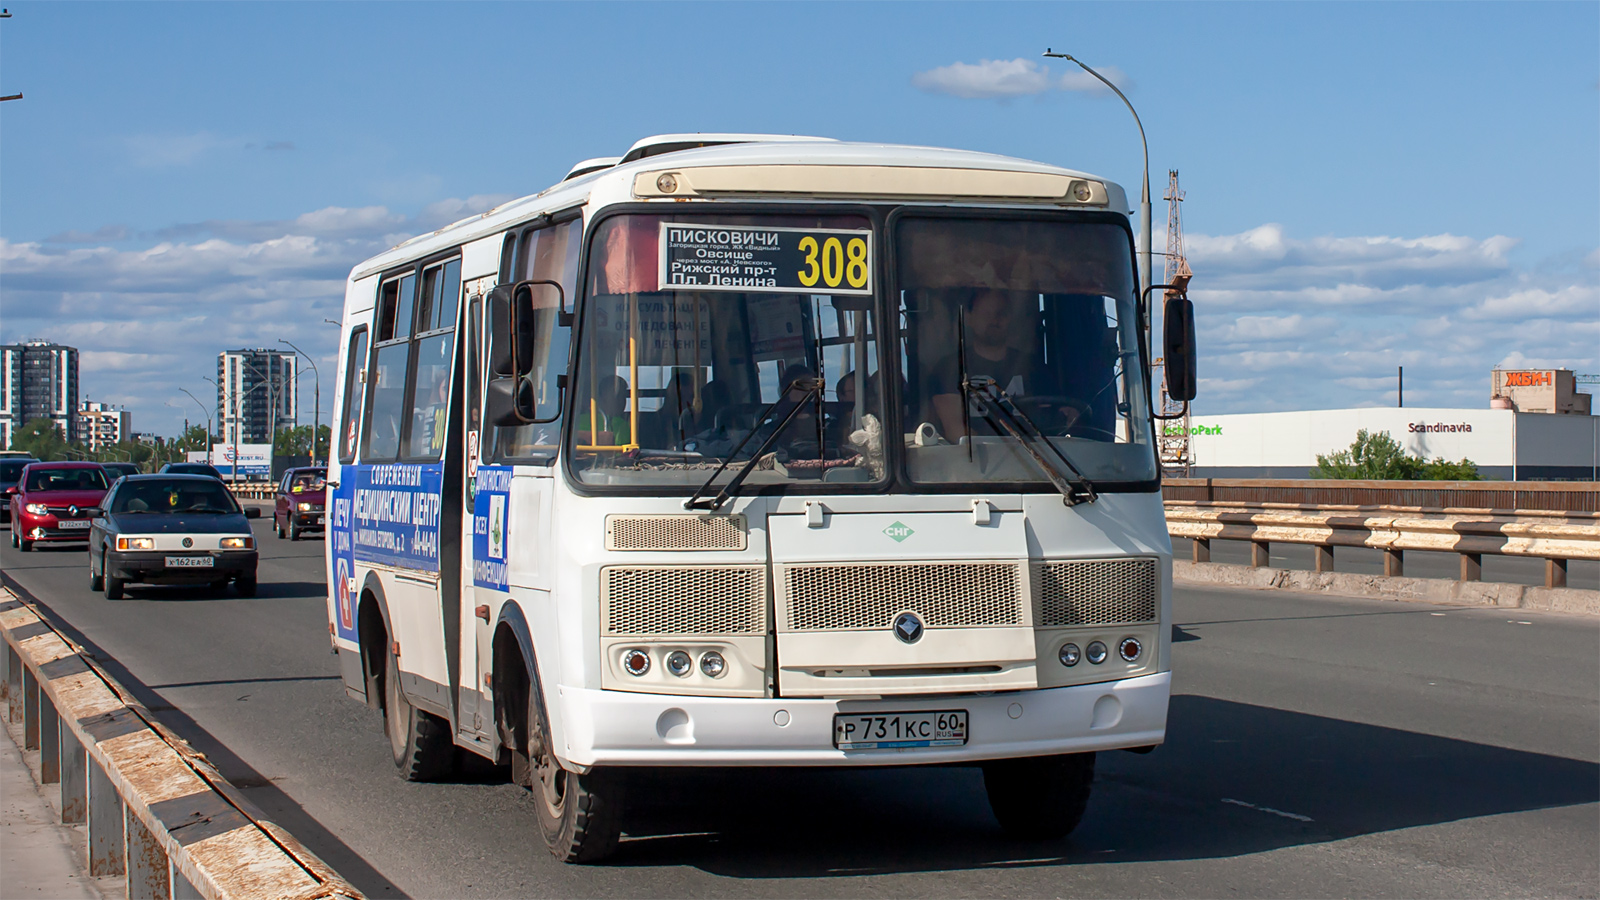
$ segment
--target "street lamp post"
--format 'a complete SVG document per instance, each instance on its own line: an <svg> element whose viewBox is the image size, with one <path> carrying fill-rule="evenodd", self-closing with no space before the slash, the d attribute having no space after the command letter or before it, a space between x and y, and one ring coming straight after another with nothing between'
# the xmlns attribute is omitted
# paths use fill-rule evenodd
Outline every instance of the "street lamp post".
<svg viewBox="0 0 1600 900"><path fill-rule="evenodd" d="M1138 260L1140 297L1151 284L1153 242L1148 147L1141 121L1136 110L1120 89L1089 66L1069 54L1056 53L1047 48L1044 57L1065 59L1075 64L1111 89L1122 100L1134 117L1139 131L1143 150L1143 180L1140 209L1141 247ZM1149 309L1145 313L1145 328L1149 327Z"/></svg>
<svg viewBox="0 0 1600 900"><path fill-rule="evenodd" d="M305 357L312 367L314 376L314 417L312 439L312 465L318 464L318 453L320 418L320 376L314 360L307 354L291 342L279 338L279 342L288 345L300 355Z"/></svg>
<svg viewBox="0 0 1600 900"><path fill-rule="evenodd" d="M200 408L207 421L206 430L206 461L208 465L211 463L211 447L212 421L209 410L190 392L186 389L180 388L181 391L190 397Z"/></svg>

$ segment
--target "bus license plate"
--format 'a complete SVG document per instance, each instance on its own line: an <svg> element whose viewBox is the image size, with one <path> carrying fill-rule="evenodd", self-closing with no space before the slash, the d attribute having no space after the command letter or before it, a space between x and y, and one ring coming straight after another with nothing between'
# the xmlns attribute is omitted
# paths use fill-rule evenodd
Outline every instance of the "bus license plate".
<svg viewBox="0 0 1600 900"><path fill-rule="evenodd" d="M968 714L966 710L890 713L874 715L840 714L834 715L834 747L843 750L894 749L966 745L968 733Z"/></svg>
<svg viewBox="0 0 1600 900"><path fill-rule="evenodd" d="M214 566L214 558L209 556L185 557L177 557L167 556L165 562L168 568L205 568Z"/></svg>
<svg viewBox="0 0 1600 900"><path fill-rule="evenodd" d="M58 529L63 530L85 530L89 528L91 524L89 520L58 520L57 525Z"/></svg>

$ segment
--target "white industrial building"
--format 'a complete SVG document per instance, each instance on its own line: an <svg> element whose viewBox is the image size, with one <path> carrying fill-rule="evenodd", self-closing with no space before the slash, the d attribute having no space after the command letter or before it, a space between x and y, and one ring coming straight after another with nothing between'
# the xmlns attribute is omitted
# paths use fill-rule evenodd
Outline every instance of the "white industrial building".
<svg viewBox="0 0 1600 900"><path fill-rule="evenodd" d="M1307 478L1318 457L1349 448L1359 430L1386 432L1411 454L1430 460L1440 457L1452 461L1470 459L1483 477L1502 480L1597 480L1600 465L1600 416L1573 414L1526 413L1508 409L1366 408L1246 414L1192 416L1190 447L1192 477L1246 477Z"/></svg>

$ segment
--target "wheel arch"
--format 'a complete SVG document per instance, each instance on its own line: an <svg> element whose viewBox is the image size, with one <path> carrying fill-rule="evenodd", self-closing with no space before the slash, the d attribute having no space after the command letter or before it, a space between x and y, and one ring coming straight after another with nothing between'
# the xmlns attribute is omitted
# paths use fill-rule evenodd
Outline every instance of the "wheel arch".
<svg viewBox="0 0 1600 900"><path fill-rule="evenodd" d="M362 586L356 612L356 625L368 707L379 710L383 709L383 694L381 682L385 668L385 659L393 631L385 594L378 573L369 571Z"/></svg>

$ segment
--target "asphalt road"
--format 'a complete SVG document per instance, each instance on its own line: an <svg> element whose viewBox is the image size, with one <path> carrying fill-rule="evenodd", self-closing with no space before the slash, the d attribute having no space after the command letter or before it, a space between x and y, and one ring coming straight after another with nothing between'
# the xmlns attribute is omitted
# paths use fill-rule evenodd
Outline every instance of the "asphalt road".
<svg viewBox="0 0 1600 900"><path fill-rule="evenodd" d="M344 698L326 636L320 541L281 542L259 523L261 595L251 601L206 590L138 589L117 603L90 592L82 550L0 551L0 567L108 660L109 667L273 817L371 895L427 897L602 896L1239 896L1597 896L1600 880L1600 621L1579 617L1210 589L1177 591L1174 690L1167 744L1149 755L1102 753L1094 796L1080 829L1064 842L1021 844L1005 841L989 814L976 769L699 771L638 778L621 853L605 867L562 867L539 844L529 796L486 766L450 784L405 784L395 776L377 714Z"/></svg>

